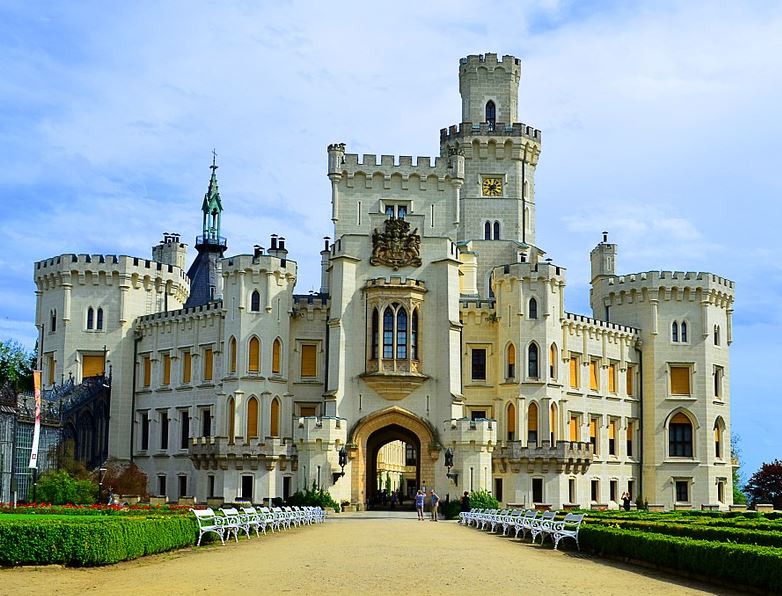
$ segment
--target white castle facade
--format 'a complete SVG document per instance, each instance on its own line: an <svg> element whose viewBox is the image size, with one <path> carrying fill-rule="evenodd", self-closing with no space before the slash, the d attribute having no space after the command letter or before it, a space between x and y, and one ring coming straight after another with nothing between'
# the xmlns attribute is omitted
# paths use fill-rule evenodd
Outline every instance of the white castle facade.
<svg viewBox="0 0 782 596"><path fill-rule="evenodd" d="M321 253L321 292L302 296L294 293L297 271L282 238L272 237L271 248L225 257L227 242L220 235L221 200L213 165L196 260L185 272L187 246L168 233L149 258L65 254L35 263L39 342L44 380L50 386L71 375L77 380L112 370L108 454L136 462L148 474L150 494L179 497L269 500L315 484L363 508L377 494L378 453L386 444L404 442L409 491L424 485L455 496L465 490L491 490L503 503L616 506L623 492L666 506L731 505L729 354L734 283L710 273L654 271L620 275L616 271L617 247L604 237L591 253L591 317L565 312L566 269L546 258L535 237L535 173L541 149L541 132L517 121L520 60L488 53L461 59L459 71L463 123L440 131L440 154L435 159L350 154L342 143L327 147L334 236ZM447 448L453 450L453 468L444 467ZM338 465L342 448L348 465Z"/></svg>

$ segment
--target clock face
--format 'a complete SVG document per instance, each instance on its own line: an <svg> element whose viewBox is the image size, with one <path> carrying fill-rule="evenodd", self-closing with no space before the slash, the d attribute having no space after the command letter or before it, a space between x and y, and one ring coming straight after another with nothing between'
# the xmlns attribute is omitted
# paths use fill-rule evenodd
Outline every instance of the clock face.
<svg viewBox="0 0 782 596"><path fill-rule="evenodd" d="M483 196L502 196L502 179L493 177L485 177L482 181L482 192Z"/></svg>

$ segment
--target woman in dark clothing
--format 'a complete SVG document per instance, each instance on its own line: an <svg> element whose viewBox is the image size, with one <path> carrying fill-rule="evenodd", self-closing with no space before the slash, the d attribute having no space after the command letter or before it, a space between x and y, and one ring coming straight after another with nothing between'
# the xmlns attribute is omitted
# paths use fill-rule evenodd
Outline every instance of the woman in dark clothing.
<svg viewBox="0 0 782 596"><path fill-rule="evenodd" d="M470 503L469 494L466 490L461 498L460 512L470 512Z"/></svg>

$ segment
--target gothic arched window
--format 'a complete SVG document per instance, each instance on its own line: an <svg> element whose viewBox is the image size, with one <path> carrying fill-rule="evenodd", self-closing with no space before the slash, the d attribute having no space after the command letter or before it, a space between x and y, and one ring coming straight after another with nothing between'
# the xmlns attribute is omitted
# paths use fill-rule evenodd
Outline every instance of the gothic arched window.
<svg viewBox="0 0 782 596"><path fill-rule="evenodd" d="M529 345L528 352L528 376L531 378L535 378L539 377L539 352L537 344L534 343Z"/></svg>
<svg viewBox="0 0 782 596"><path fill-rule="evenodd" d="M276 338L273 343L272 358L272 373L277 374L281 374L281 351L282 345L280 339Z"/></svg>
<svg viewBox="0 0 782 596"><path fill-rule="evenodd" d="M493 101L489 100L486 105L485 111L486 121L489 125L490 129L493 129L496 121L496 109L495 105Z"/></svg>
<svg viewBox="0 0 782 596"><path fill-rule="evenodd" d="M102 307L97 309L96 318L96 329L98 330L102 330L103 328L103 311Z"/></svg>
<svg viewBox="0 0 782 596"><path fill-rule="evenodd" d="M397 313L396 344L396 359L407 359L407 313L404 307L400 307Z"/></svg>
<svg viewBox="0 0 782 596"><path fill-rule="evenodd" d="M413 360L418 360L418 309L415 309L412 314L411 327L411 353L410 355Z"/></svg>
<svg viewBox="0 0 782 596"><path fill-rule="evenodd" d="M378 344L379 322L379 315L376 307L372 312L371 335L371 359L376 360L378 357Z"/></svg>
<svg viewBox="0 0 782 596"><path fill-rule="evenodd" d="M93 329L94 325L94 311L92 307L89 307L87 311L87 315L86 328L89 330Z"/></svg>
<svg viewBox="0 0 782 596"><path fill-rule="evenodd" d="M484 239L487 240L491 240L491 231L492 233L491 227L491 223L487 221L484 226Z"/></svg>
<svg viewBox="0 0 782 596"><path fill-rule="evenodd" d="M669 426L669 456L678 457L693 457L693 428L692 423L688 417L683 413L679 412L672 417Z"/></svg>
<svg viewBox="0 0 782 596"><path fill-rule="evenodd" d="M493 238L495 240L499 240L500 238L500 225L499 221L495 221L493 227L494 231Z"/></svg>
<svg viewBox="0 0 782 596"><path fill-rule="evenodd" d="M681 324L680 328L681 334L681 342L685 343L688 341L687 338L687 326L686 322L682 321Z"/></svg>
<svg viewBox="0 0 782 596"><path fill-rule="evenodd" d="M532 297L529 301L529 306L528 313L529 319L538 319L538 307L536 298Z"/></svg>
<svg viewBox="0 0 782 596"><path fill-rule="evenodd" d="M246 438L258 438L258 400L254 397L250 397L247 405Z"/></svg>
<svg viewBox="0 0 782 596"><path fill-rule="evenodd" d="M280 433L280 401L276 397L271 401L270 412L270 437L279 437Z"/></svg>
<svg viewBox="0 0 782 596"><path fill-rule="evenodd" d="M672 324L672 341L674 342L679 342L678 324L675 320Z"/></svg>
<svg viewBox="0 0 782 596"><path fill-rule="evenodd" d="M253 290L251 297L251 312L260 312L260 294L257 290Z"/></svg>
<svg viewBox="0 0 782 596"><path fill-rule="evenodd" d="M394 316L391 307L386 307L383 317L383 359L393 359L393 330Z"/></svg>
<svg viewBox="0 0 782 596"><path fill-rule="evenodd" d="M250 339L248 347L248 372L260 372L260 340L255 336Z"/></svg>

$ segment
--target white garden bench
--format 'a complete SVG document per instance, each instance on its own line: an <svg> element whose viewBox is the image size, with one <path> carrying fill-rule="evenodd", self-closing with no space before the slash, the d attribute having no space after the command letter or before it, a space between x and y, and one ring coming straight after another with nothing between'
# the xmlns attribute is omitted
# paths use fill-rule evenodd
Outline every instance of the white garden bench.
<svg viewBox="0 0 782 596"><path fill-rule="evenodd" d="M522 517L515 522L515 533L514 538L518 538L521 531L523 540L526 536L526 533L531 530L532 526L538 515L538 511L534 510L527 510Z"/></svg>
<svg viewBox="0 0 782 596"><path fill-rule="evenodd" d="M260 530L266 535L266 528L267 524L266 517L261 515L253 506L249 507L242 507L242 512L247 516L246 520L250 528L256 532L256 536L260 537Z"/></svg>
<svg viewBox="0 0 782 596"><path fill-rule="evenodd" d="M211 508L201 510L191 509L195 516L199 529L199 534L197 545L199 547L203 535L209 533L214 533L219 536L222 544L225 545L225 529L222 518L216 515Z"/></svg>
<svg viewBox="0 0 782 596"><path fill-rule="evenodd" d="M576 514L568 513L563 520L554 522L551 527L551 535L554 542L554 548L557 549L560 541L565 538L571 538L575 540L578 550L580 551L578 536L579 529L584 517L584 514Z"/></svg>
<svg viewBox="0 0 782 596"><path fill-rule="evenodd" d="M532 542L535 542L537 536L542 534L549 529L556 516L556 511L545 511L542 516L533 520L530 529L532 540Z"/></svg>
<svg viewBox="0 0 782 596"><path fill-rule="evenodd" d="M250 538L250 525L246 517L235 508L231 507L227 508L219 508L225 518L223 522L228 536L233 533L236 541L238 542L238 533L240 530L245 532L248 538Z"/></svg>
<svg viewBox="0 0 782 596"><path fill-rule="evenodd" d="M502 521L503 531L503 536L506 536L508 531L510 527L515 527L515 523L520 517L524 511L520 509L514 509L508 514L504 517Z"/></svg>
<svg viewBox="0 0 782 596"><path fill-rule="evenodd" d="M510 510L504 509L498 511L489 517L489 521L490 529L490 533L495 533L496 528L503 523L504 519L510 512Z"/></svg>

